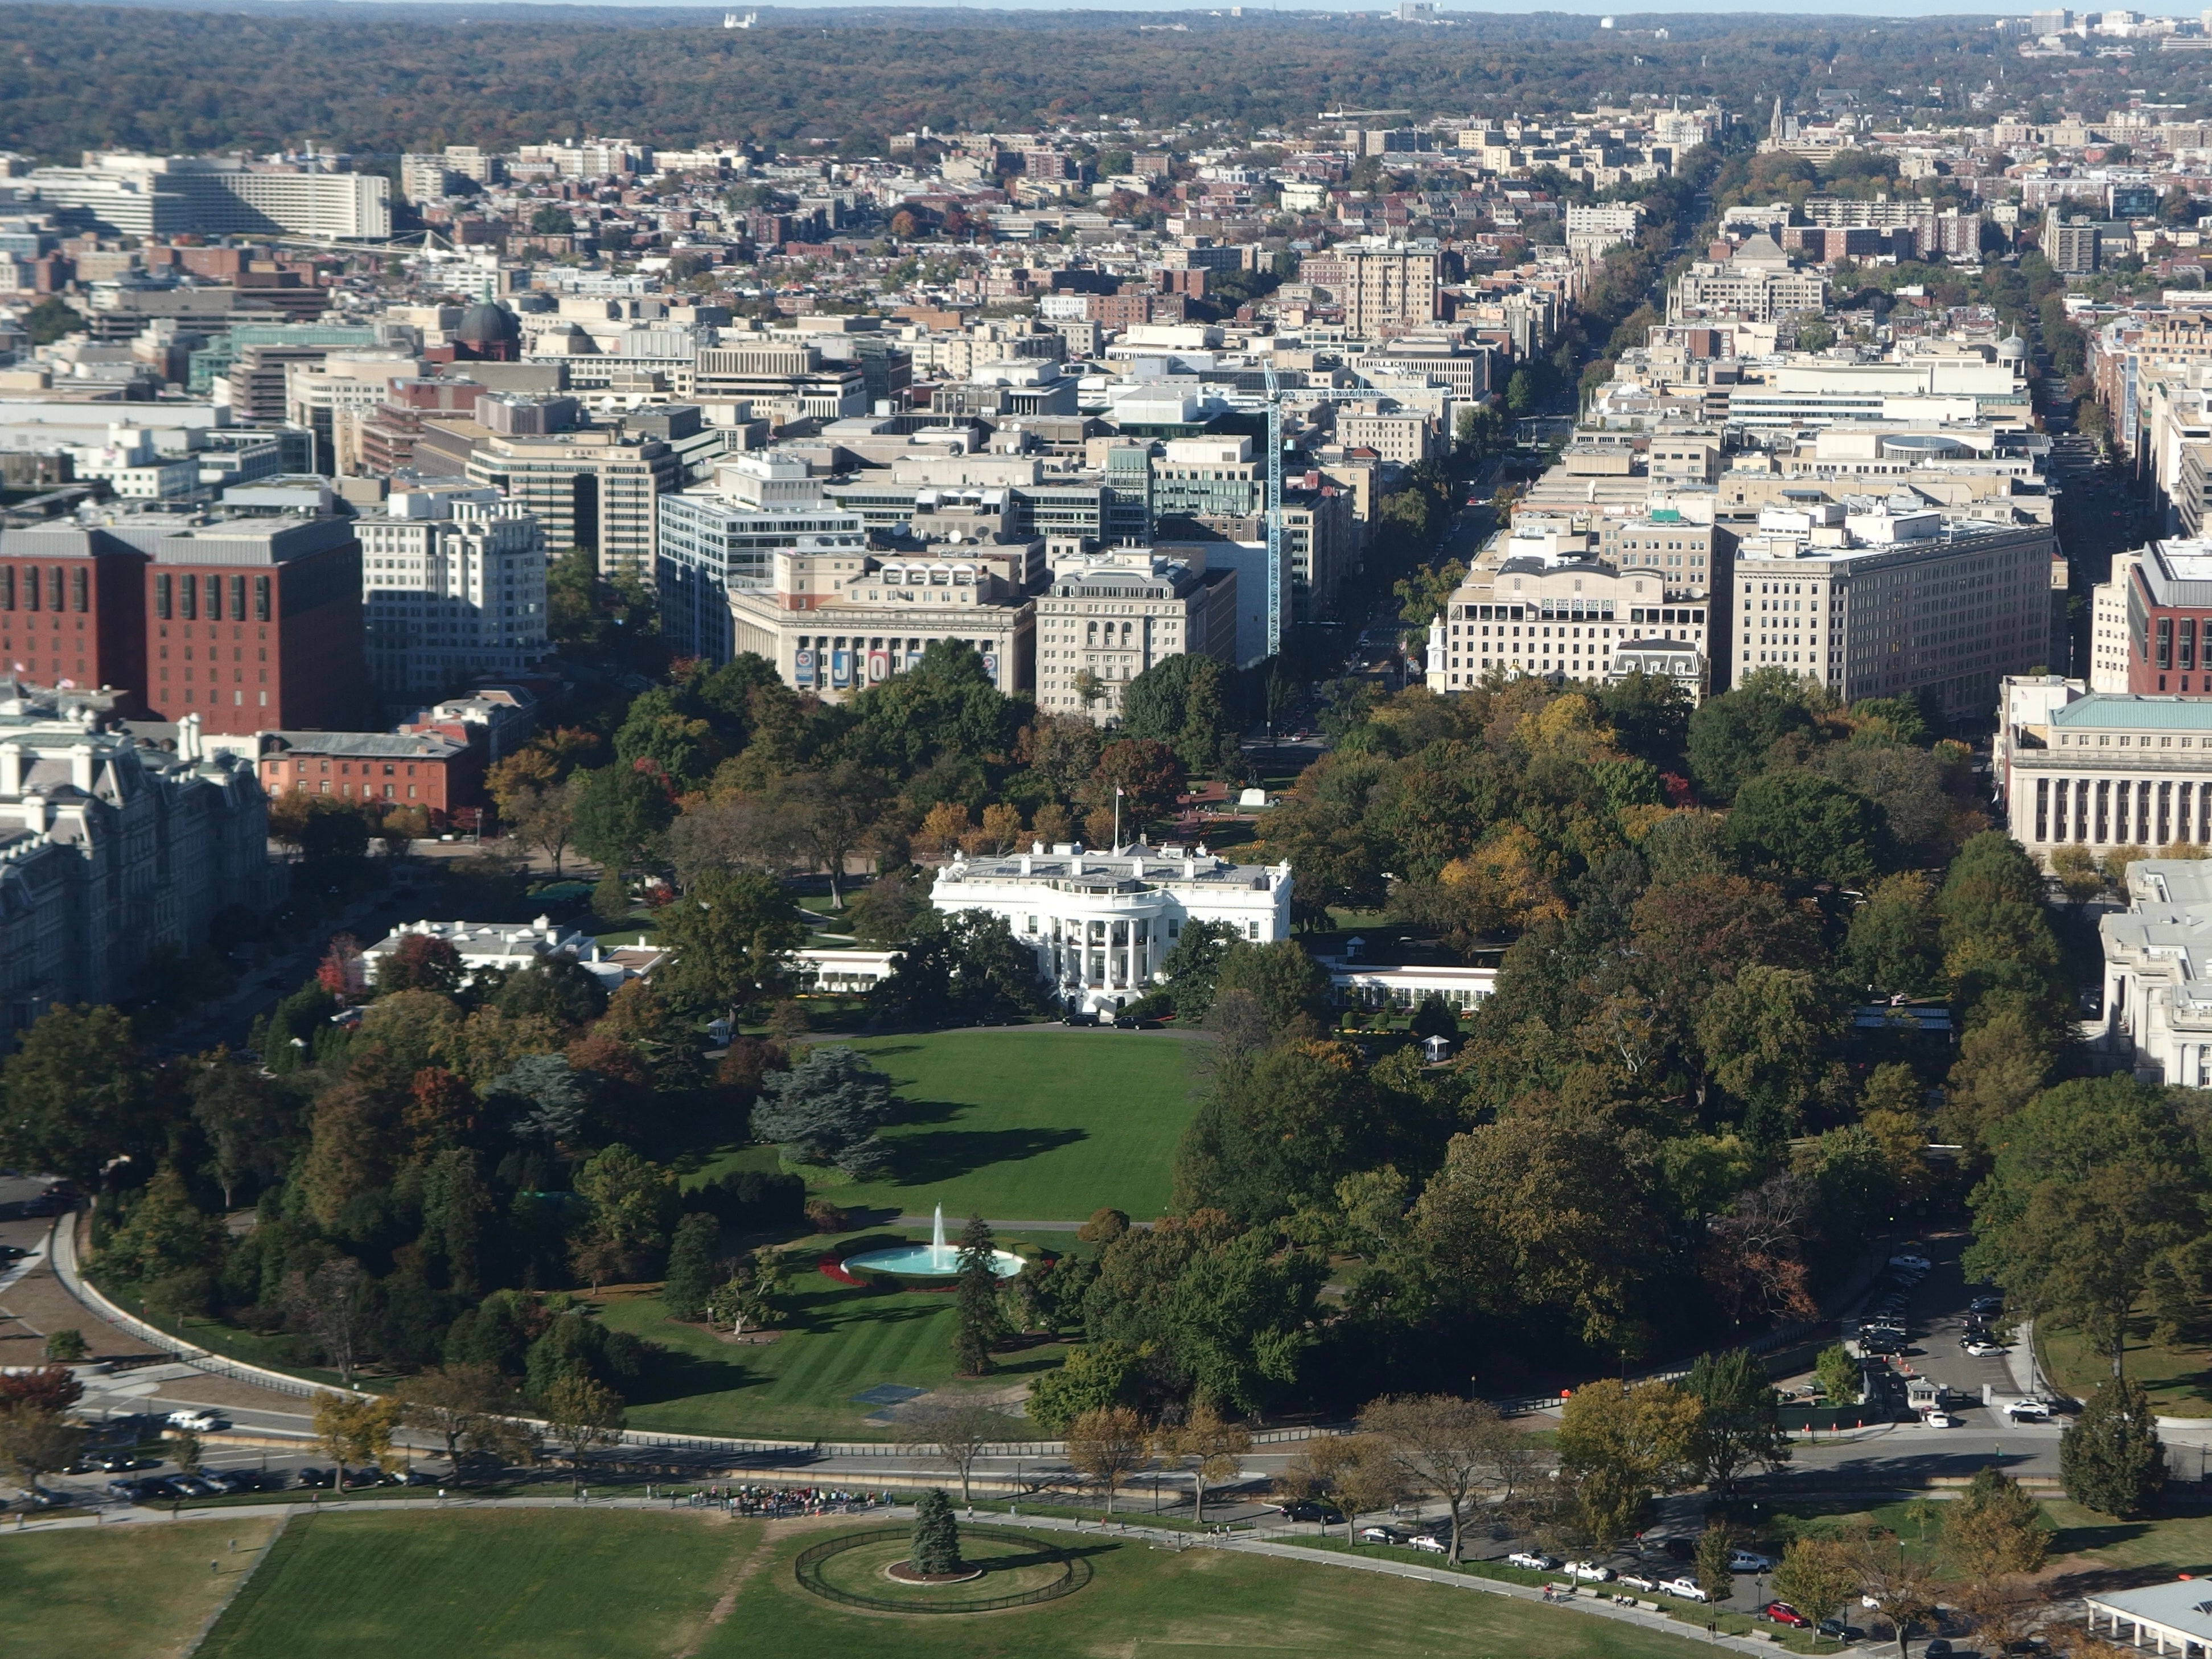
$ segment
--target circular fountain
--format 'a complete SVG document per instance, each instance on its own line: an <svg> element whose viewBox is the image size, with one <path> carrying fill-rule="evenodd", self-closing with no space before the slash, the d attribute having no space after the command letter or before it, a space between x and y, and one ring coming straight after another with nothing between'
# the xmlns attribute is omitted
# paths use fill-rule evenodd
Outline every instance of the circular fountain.
<svg viewBox="0 0 2212 1659"><path fill-rule="evenodd" d="M838 1265L848 1273L880 1274L898 1280L949 1280L959 1273L959 1248L947 1242L941 1204L934 1211L932 1243L867 1251L844 1258ZM1023 1270L1023 1260L1010 1251L993 1251L993 1271L1000 1279L1012 1279Z"/></svg>

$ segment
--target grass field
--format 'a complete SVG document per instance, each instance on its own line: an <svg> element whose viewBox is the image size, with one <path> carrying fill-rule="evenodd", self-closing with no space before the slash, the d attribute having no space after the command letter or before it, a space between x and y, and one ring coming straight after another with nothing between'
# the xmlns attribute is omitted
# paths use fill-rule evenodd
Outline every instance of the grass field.
<svg viewBox="0 0 2212 1659"><path fill-rule="evenodd" d="M647 1430L773 1437L861 1439L889 1437L890 1430L862 1420L877 1407L851 1396L884 1382L935 1390L951 1380L951 1344L956 1313L951 1296L843 1286L815 1271L811 1261L794 1263L784 1303L792 1316L775 1342L756 1346L726 1345L696 1326L668 1321L657 1295L607 1297L602 1303L605 1322L660 1344L666 1351L628 1413L630 1426ZM1003 1387L1056 1365L1066 1355L1065 1345L1052 1344L999 1356L997 1370L978 1387Z"/></svg>
<svg viewBox="0 0 2212 1659"><path fill-rule="evenodd" d="M2212 1419L2212 1356L2201 1348L2172 1348L2150 1340L2148 1320L2133 1322L2123 1358L2128 1376L2144 1386L2155 1411L2163 1415ZM2062 1389L2077 1399L2085 1399L2110 1376L2110 1354L2093 1349L2076 1330L2039 1326L2036 1336L2043 1367Z"/></svg>
<svg viewBox="0 0 2212 1659"><path fill-rule="evenodd" d="M1173 1152L1193 1109L1191 1060L1200 1050L1193 1040L1171 1035L1040 1027L1019 1030L957 1031L859 1039L852 1042L889 1073L905 1106L902 1121L884 1131L897 1158L890 1179L823 1187L840 1206L922 1213L941 1201L949 1218L975 1213L1006 1220L1081 1220L1103 1206L1117 1206L1139 1220L1158 1217L1169 1203Z"/></svg>
<svg viewBox="0 0 2212 1659"><path fill-rule="evenodd" d="M1196 1549L1179 1553L1098 1536L1057 1540L1087 1552L1096 1576L1089 1587L1062 1601L987 1615L907 1618L847 1610L805 1592L792 1580L791 1557L836 1527L767 1530L688 1512L667 1515L556 1510L321 1516L291 1529L200 1650L209 1659L386 1659L402 1653L417 1659L565 1659L565 1656L697 1656L699 1659L842 1659L881 1651L908 1659L1206 1659L1358 1652L1365 1659L1687 1659L1699 1644L1578 1613L1468 1591L1309 1564ZM37 1595L9 1603L26 1628L52 1628L63 1607ZM83 1572L104 1580L131 1570L118 1552L112 1575L100 1565L99 1547L116 1540L90 1534Z"/></svg>
<svg viewBox="0 0 2212 1659"><path fill-rule="evenodd" d="M268 1520L242 1519L232 1525L216 1523L104 1531L67 1531L0 1538L0 1609L7 1610L11 1644L20 1652L68 1650L76 1659L165 1659L183 1650L223 1596L231 1593L275 1528Z"/></svg>

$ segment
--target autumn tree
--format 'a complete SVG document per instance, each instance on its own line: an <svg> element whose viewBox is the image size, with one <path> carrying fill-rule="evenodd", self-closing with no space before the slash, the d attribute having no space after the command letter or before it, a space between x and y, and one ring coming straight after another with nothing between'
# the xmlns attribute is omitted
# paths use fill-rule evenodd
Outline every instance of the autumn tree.
<svg viewBox="0 0 2212 1659"><path fill-rule="evenodd" d="M1693 1479L1700 1413L1698 1399L1671 1383L1655 1381L1632 1385L1610 1378L1593 1382L1575 1391L1564 1404L1557 1440L1562 1478L1572 1484L1579 1523L1595 1546L1606 1549L1634 1529L1655 1493L1679 1489Z"/></svg>
<svg viewBox="0 0 2212 1659"><path fill-rule="evenodd" d="M1143 1420L1134 1410L1123 1405L1093 1408L1080 1414L1067 1428L1066 1437L1069 1463L1103 1491L1106 1513L1111 1515L1117 1486L1151 1462L1151 1440Z"/></svg>
<svg viewBox="0 0 2212 1659"><path fill-rule="evenodd" d="M1195 1522L1203 1526L1206 1496L1208 1488L1235 1478L1240 1471L1239 1458L1251 1449L1251 1434L1243 1425L1224 1419L1210 1402L1200 1401L1193 1406L1181 1424L1159 1430L1155 1438L1155 1450L1160 1457L1187 1471L1192 1478Z"/></svg>

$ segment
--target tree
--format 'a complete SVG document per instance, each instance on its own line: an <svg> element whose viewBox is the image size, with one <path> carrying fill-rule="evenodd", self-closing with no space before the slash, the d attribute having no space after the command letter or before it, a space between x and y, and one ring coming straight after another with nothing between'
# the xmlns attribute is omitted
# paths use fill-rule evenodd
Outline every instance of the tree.
<svg viewBox="0 0 2212 1659"><path fill-rule="evenodd" d="M2069 1498L2087 1508L2126 1520L2142 1514L2162 1490L2166 1475L2165 1451L2157 1431L2153 1407L2142 1385L2132 1379L2117 1377L2100 1387L2085 1404L2078 1419L2062 1433L2060 1453L2062 1482Z"/></svg>
<svg viewBox="0 0 2212 1659"><path fill-rule="evenodd" d="M769 792L769 799L788 827L792 838L830 878L833 908L842 908L847 861L854 852L867 845L891 800L891 788L880 774L847 760L822 769L792 772L776 781Z"/></svg>
<svg viewBox="0 0 2212 1659"><path fill-rule="evenodd" d="M450 997L459 990L465 974L459 950L450 940L425 934L405 933L396 948L382 956L377 962L374 982L379 995L419 989Z"/></svg>
<svg viewBox="0 0 2212 1659"><path fill-rule="evenodd" d="M1117 798L1121 803L1120 824L1125 842L1141 840L1144 826L1169 814L1185 786L1183 764L1168 744L1132 737L1108 744L1103 750L1089 790L1095 814L1111 823Z"/></svg>
<svg viewBox="0 0 2212 1659"><path fill-rule="evenodd" d="M1692 777L1705 798L1723 805L1733 801L1739 788L1767 769L1770 750L1784 735L1809 730L1813 722L1808 700L1814 694L1808 683L1795 678L1780 668L1759 669L1726 693L1703 702L1690 719L1687 750Z"/></svg>
<svg viewBox="0 0 2212 1659"><path fill-rule="evenodd" d="M1371 1403L1360 1413L1359 1428L1390 1446L1407 1486L1443 1500L1450 1516L1451 1534L1450 1560L1458 1560L1468 1508L1479 1486L1496 1466L1504 1441L1521 1438L1486 1401L1441 1395L1387 1397Z"/></svg>
<svg viewBox="0 0 2212 1659"><path fill-rule="evenodd" d="M835 1163L849 1172L862 1165L877 1166L884 1148L875 1132L888 1118L892 1109L887 1078L856 1051L839 1044L808 1048L789 1070L764 1076L750 1124L756 1139L776 1143L787 1159L813 1164Z"/></svg>
<svg viewBox="0 0 2212 1659"><path fill-rule="evenodd" d="M1875 1531L1856 1541L1850 1555L1860 1589L1893 1627L1899 1646L1899 1659L1909 1659L1907 1642L1913 1622L1935 1609L1939 1586L1933 1566L1924 1557L1909 1555L1895 1534Z"/></svg>
<svg viewBox="0 0 2212 1659"><path fill-rule="evenodd" d="M990 1369L990 1347L1005 1334L999 1307L1000 1282L996 1268L996 1246L991 1229L980 1215L971 1215L963 1231L958 1248L956 1287L957 1322L953 1341L954 1364L965 1376L981 1376Z"/></svg>
<svg viewBox="0 0 2212 1659"><path fill-rule="evenodd" d="M0 1072L0 1164L52 1173L89 1187L97 1186L112 1159L147 1156L155 1128L149 1079L140 1061L130 1021L112 1007L58 1007L49 1010L33 1024Z"/></svg>
<svg viewBox="0 0 2212 1659"><path fill-rule="evenodd" d="M1228 670L1214 659L1193 651L1165 658L1130 681L1122 692L1121 730L1128 738L1152 741L1170 747L1188 775L1210 775L1237 766L1237 722L1232 708Z"/></svg>
<svg viewBox="0 0 2212 1659"><path fill-rule="evenodd" d="M1158 969L1179 1019L1193 1023L1204 1020L1215 997L1219 969L1237 934L1231 923L1193 920L1183 922L1177 941L1161 961Z"/></svg>
<svg viewBox="0 0 2212 1659"><path fill-rule="evenodd" d="M1728 1599L1733 1592L1734 1580L1731 1561L1736 1547L1729 1527L1710 1522L1698 1535L1695 1553L1695 1577L1699 1589L1705 1592L1709 1602L1716 1603Z"/></svg>
<svg viewBox="0 0 2212 1659"><path fill-rule="evenodd" d="M620 1395L611 1388L590 1376L573 1375L558 1378L546 1391L542 1403L550 1437L566 1450L572 1473L572 1487L580 1486L584 1462L592 1450L618 1443L627 1419Z"/></svg>
<svg viewBox="0 0 2212 1659"><path fill-rule="evenodd" d="M83 1445L86 1432L56 1409L21 1403L0 1413L0 1461L14 1469L23 1485L35 1498L40 1475L67 1468L75 1462Z"/></svg>
<svg viewBox="0 0 2212 1659"><path fill-rule="evenodd" d="M1858 1404L1863 1384L1860 1364L1840 1342L1822 1349L1816 1357L1815 1374L1831 1407Z"/></svg>
<svg viewBox="0 0 2212 1659"><path fill-rule="evenodd" d="M1951 1506L1944 1522L1942 1543L1946 1557L1962 1579L1970 1585L1991 1584L2006 1577L2039 1571L2047 1554L2049 1536L2041 1525L2038 1501L2000 1469L1987 1466L1978 1471L1968 1488Z"/></svg>
<svg viewBox="0 0 2212 1659"><path fill-rule="evenodd" d="M1843 1014L1826 986L1807 970L1752 963L1715 988L1695 1018L1694 1031L1715 1082L1748 1109L1747 1132L1754 1139L1771 1140L1795 1132L1803 1103L1813 1097L1843 1030Z"/></svg>
<svg viewBox="0 0 2212 1659"><path fill-rule="evenodd" d="M871 1000L879 1019L905 1026L1000 1022L1042 1007L1044 989L1034 950L1014 935L1006 917L975 908L946 915L931 911L920 916L905 948L894 957L892 974L878 984Z"/></svg>
<svg viewBox="0 0 2212 1659"><path fill-rule="evenodd" d="M380 1468L389 1467L392 1432L399 1422L403 1408L399 1401L390 1396L358 1398L351 1395L325 1392L317 1395L313 1426L324 1451L333 1462L334 1489L343 1492L348 1466L361 1467L373 1462Z"/></svg>
<svg viewBox="0 0 2212 1659"><path fill-rule="evenodd" d="M637 868L655 854L675 812L666 780L652 761L617 763L581 774L573 811L573 841L583 854L611 872Z"/></svg>
<svg viewBox="0 0 2212 1659"><path fill-rule="evenodd" d="M579 1169L574 1178L575 1192L590 1205L588 1218L578 1238L574 1257L597 1285L603 1274L642 1275L665 1253L670 1231L680 1213L681 1196L675 1172L640 1155L619 1141L602 1149Z"/></svg>
<svg viewBox="0 0 2212 1659"><path fill-rule="evenodd" d="M1607 1548L1633 1529L1656 1492L1678 1489L1692 1478L1700 1413L1698 1400L1670 1383L1653 1381L1631 1386L1616 1379L1599 1379L1573 1392L1564 1406L1557 1440L1562 1476L1572 1484L1580 1524L1599 1547Z"/></svg>
<svg viewBox="0 0 2212 1659"><path fill-rule="evenodd" d="M1128 1406L1109 1406L1085 1411L1070 1424L1065 1434L1069 1463L1104 1491L1106 1514L1111 1515L1116 1488L1150 1462L1149 1438L1142 1419Z"/></svg>
<svg viewBox="0 0 2212 1659"><path fill-rule="evenodd" d="M1279 1477L1279 1486L1292 1499L1332 1498L1341 1507L1346 1522L1347 1543L1353 1540L1358 1515L1396 1504L1404 1497L1404 1473L1390 1443L1379 1437L1368 1435L1332 1435L1310 1441Z"/></svg>
<svg viewBox="0 0 2212 1659"><path fill-rule="evenodd" d="M338 1370L341 1384L349 1390L370 1327L376 1294L375 1282L357 1260L337 1255L326 1260L311 1271L295 1271L286 1279L283 1303L293 1322L313 1340L326 1361Z"/></svg>
<svg viewBox="0 0 2212 1659"><path fill-rule="evenodd" d="M1879 806L1844 786L1808 772L1784 769L1748 780L1738 787L1725 831L1729 844L1751 864L1767 864L1838 885L1863 882L1888 866L1893 856L1886 817Z"/></svg>
<svg viewBox="0 0 2212 1659"><path fill-rule="evenodd" d="M528 1452L528 1436L506 1415L513 1405L513 1388L494 1366L481 1363L460 1362L428 1370L402 1380L395 1391L406 1425L436 1436L443 1441L447 1459L458 1472L464 1453L488 1454L507 1462L520 1462Z"/></svg>
<svg viewBox="0 0 2212 1659"><path fill-rule="evenodd" d="M1046 1372L1032 1382L1025 1412L1030 1422L1048 1435L1064 1435L1073 1423L1091 1412L1124 1404L1138 1365L1138 1357L1123 1344L1110 1340L1074 1348L1058 1368Z"/></svg>
<svg viewBox="0 0 2212 1659"><path fill-rule="evenodd" d="M1239 1458L1251 1449L1251 1433L1241 1425L1224 1419L1210 1402L1201 1401L1194 1405L1181 1425L1160 1430L1154 1443L1158 1455L1188 1471L1192 1478L1195 1523L1203 1526L1206 1489L1235 1478L1240 1472Z"/></svg>
<svg viewBox="0 0 2212 1659"><path fill-rule="evenodd" d="M805 928L780 884L769 877L751 872L714 872L701 875L661 915L661 940L674 952L665 989L679 1002L732 1010L758 995L781 975L783 956L805 942Z"/></svg>
<svg viewBox="0 0 2212 1659"><path fill-rule="evenodd" d="M1456 1037L1461 1030L1458 1015L1439 994L1431 993L1422 1000L1416 1008L1410 1026L1411 1035L1424 1039L1434 1037Z"/></svg>
<svg viewBox="0 0 2212 1659"><path fill-rule="evenodd" d="M1788 1440L1779 1425L1776 1394L1762 1363L1741 1347L1718 1354L1701 1353L1680 1386L1698 1401L1698 1417L1691 1451L1702 1480L1723 1503L1734 1499L1743 1472L1751 1467L1771 1470L1787 1462L1791 1453Z"/></svg>
<svg viewBox="0 0 2212 1659"><path fill-rule="evenodd" d="M975 1466L990 1446L1013 1437L1015 1425L1005 1413L981 1400L941 1395L916 1402L898 1415L897 1435L902 1443L933 1456L956 1472L962 1486L962 1505L972 1513L971 1478Z"/></svg>
<svg viewBox="0 0 2212 1659"><path fill-rule="evenodd" d="M714 1216L702 1212L688 1212L678 1224L672 1243L661 1299L670 1317L683 1321L695 1321L702 1317L718 1279L715 1255L720 1235L720 1224Z"/></svg>
<svg viewBox="0 0 2212 1659"><path fill-rule="evenodd" d="M1773 1577L1774 1595L1817 1623L1837 1615L1857 1594L1859 1577L1848 1546L1839 1540L1802 1537L1790 1541Z"/></svg>
<svg viewBox="0 0 2212 1659"><path fill-rule="evenodd" d="M933 1488L921 1493L916 1503L908 1565L916 1575L935 1577L959 1573L962 1566L957 1521L945 1492Z"/></svg>

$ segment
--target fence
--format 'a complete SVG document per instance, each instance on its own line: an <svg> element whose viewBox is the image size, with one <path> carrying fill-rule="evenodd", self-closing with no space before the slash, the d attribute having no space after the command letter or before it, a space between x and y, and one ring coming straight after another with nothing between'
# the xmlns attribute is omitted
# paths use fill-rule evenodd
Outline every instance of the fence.
<svg viewBox="0 0 2212 1659"><path fill-rule="evenodd" d="M1089 1583L1092 1570L1087 1559L1069 1555L1050 1545L1040 1545L1034 1536L971 1528L963 1529L965 1536L1017 1540L1025 1546L1042 1548L1058 1559L1062 1571L1056 1579L1029 1590L997 1596L952 1601L910 1600L866 1595L832 1586L819 1573L822 1563L857 1547L889 1541L906 1541L911 1535L908 1528L875 1528L830 1540L802 1551L793 1565L797 1583L811 1593L843 1605L870 1610L910 1613L965 1613L989 1612L1037 1604L1069 1595Z"/></svg>

